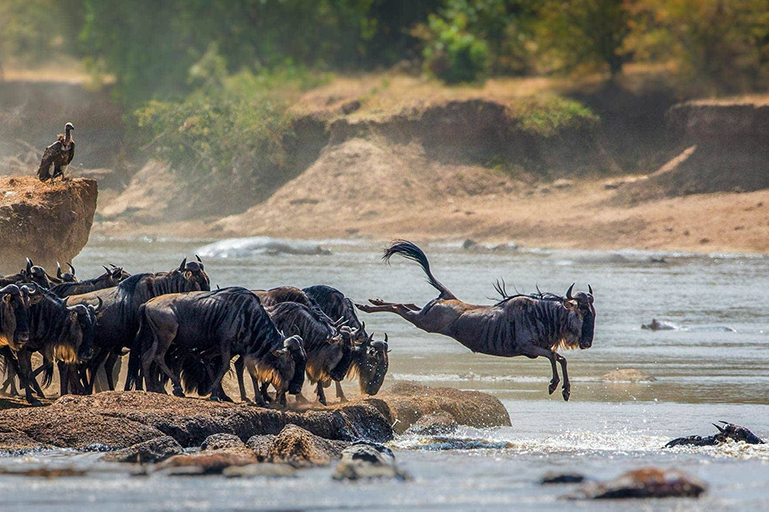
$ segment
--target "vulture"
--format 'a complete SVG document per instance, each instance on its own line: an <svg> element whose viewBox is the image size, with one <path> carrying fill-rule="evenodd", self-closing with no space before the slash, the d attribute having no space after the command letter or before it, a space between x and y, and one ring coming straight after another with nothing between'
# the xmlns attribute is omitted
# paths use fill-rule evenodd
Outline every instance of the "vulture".
<svg viewBox="0 0 769 512"><path fill-rule="evenodd" d="M71 122L65 125L65 135L59 134L56 142L47 147L43 155L42 160L37 172L39 179L44 182L50 178L52 182L56 177L63 176L64 172L74 157L75 143L70 133L75 129ZM53 174L51 174L51 166L53 166Z"/></svg>

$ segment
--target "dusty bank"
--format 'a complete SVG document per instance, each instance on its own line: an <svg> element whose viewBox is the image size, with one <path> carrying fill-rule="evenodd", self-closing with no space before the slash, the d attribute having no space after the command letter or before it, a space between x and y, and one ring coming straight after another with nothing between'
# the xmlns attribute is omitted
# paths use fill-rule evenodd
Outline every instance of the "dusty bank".
<svg viewBox="0 0 769 512"><path fill-rule="evenodd" d="M56 262L71 261L88 242L97 202L97 181L90 179L75 178L60 181L53 185L41 182L34 176L0 176L0 273L8 274L17 272L25 266L25 258L30 257L36 265L41 265L50 271L56 268Z"/></svg>
<svg viewBox="0 0 769 512"><path fill-rule="evenodd" d="M391 391L374 397L326 407L314 406L282 411L243 404L217 403L201 399L183 398L144 392L107 392L89 396L64 396L48 407L0 410L0 450L13 451L59 447L83 449L98 447L122 448L168 435L183 446L200 446L208 436L222 433L233 434L245 442L255 435L277 435L287 424L296 425L324 439L347 441L362 439L383 442L392 439L394 431L401 432L423 416L439 412L451 413L458 423L480 427L510 425L508 413L498 399L487 394L411 385L395 385Z"/></svg>

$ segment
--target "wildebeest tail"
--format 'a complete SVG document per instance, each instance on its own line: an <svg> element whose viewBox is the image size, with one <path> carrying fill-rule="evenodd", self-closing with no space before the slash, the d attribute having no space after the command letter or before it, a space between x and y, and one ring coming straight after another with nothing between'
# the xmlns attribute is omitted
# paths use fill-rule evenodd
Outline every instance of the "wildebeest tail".
<svg viewBox="0 0 769 512"><path fill-rule="evenodd" d="M440 292L439 298L444 299L450 299L457 298L446 287L435 278L431 272L429 262L425 254L418 246L411 242L404 240L396 240L384 251L383 260L389 262L390 258L395 254L399 254L405 258L416 262L420 265L427 276L428 282Z"/></svg>

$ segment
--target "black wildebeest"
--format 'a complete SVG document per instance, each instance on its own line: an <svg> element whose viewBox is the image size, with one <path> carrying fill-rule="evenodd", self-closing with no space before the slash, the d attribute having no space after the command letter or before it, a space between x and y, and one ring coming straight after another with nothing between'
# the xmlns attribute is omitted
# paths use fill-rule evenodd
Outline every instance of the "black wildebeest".
<svg viewBox="0 0 769 512"><path fill-rule="evenodd" d="M331 318L343 319L346 326L354 330L352 361L347 374L349 378L358 377L361 394L376 395L383 383L389 366L388 342L386 333L384 341L376 341L366 333L365 323L361 323L355 312L355 308L351 300L340 291L327 285L315 285L303 289L306 295L318 304L324 313ZM336 381L336 396L342 401L346 401L340 382Z"/></svg>
<svg viewBox="0 0 769 512"><path fill-rule="evenodd" d="M28 307L25 303L25 298L20 288L16 284L11 284L0 288L0 348L8 349L10 353L21 348L28 341L29 335Z"/></svg>
<svg viewBox="0 0 769 512"><path fill-rule="evenodd" d="M53 362L58 361L72 364L87 360L93 355L93 341L95 332L96 316L100 306L82 305L66 306L65 302L51 293L40 288L34 289L34 285L30 285L27 297L28 305L29 338L17 353L18 368L13 360L5 359L18 374L28 402L34 405L42 405L32 394L33 389L41 398L45 397L33 374L31 364L31 356L36 351L43 354L46 385L50 384L53 374ZM12 373L9 378L14 378Z"/></svg>
<svg viewBox="0 0 769 512"><path fill-rule="evenodd" d="M41 160L41 163L37 171L38 177L43 182L50 179L52 183L56 177L63 176L64 172L74 157L75 143L70 132L74 130L74 126L68 122L65 126L65 134L59 134L56 141L47 147ZM53 173L50 172L53 165Z"/></svg>
<svg viewBox="0 0 769 512"><path fill-rule="evenodd" d="M110 389L114 389L112 378L112 369L122 349L131 347L139 327L139 307L147 301L159 295L192 291L210 291L210 280L199 262L187 262L186 257L179 267L168 272L136 274L123 281L117 286L78 295L68 296L67 304L96 304L100 298L103 302L103 309L98 318L94 343L96 354L87 365L89 372L85 385L85 393L91 393L95 375L102 363L106 360L107 381Z"/></svg>
<svg viewBox="0 0 769 512"><path fill-rule="evenodd" d="M187 353L187 357L194 357L206 362L214 375L211 379L211 400L227 399L220 382L229 369L232 357L239 355L253 379L271 383L277 390L281 403L285 403L285 392L296 394L300 392L304 379L306 357L300 336L292 336L287 338L280 333L262 306L258 297L245 288L233 287L207 292L163 295L149 301L140 308L141 326L132 351L139 351L144 379L148 390L164 392L153 377L153 362L172 381L174 395L184 396L181 376L167 365L166 354L172 346ZM138 358L132 357L129 366L128 386L138 379Z"/></svg>
<svg viewBox="0 0 769 512"><path fill-rule="evenodd" d="M68 297L72 295L79 295L116 286L126 279L132 276L120 267L115 267L109 268L104 265L105 272L98 277L74 282L64 282L51 288L51 292L61 298Z"/></svg>
<svg viewBox="0 0 769 512"><path fill-rule="evenodd" d="M16 274L5 276L0 279L0 288L12 284L21 285L25 283L34 283L37 285L47 289L51 287L51 283L48 275L44 268L33 264L33 263L28 257L26 263L26 267Z"/></svg>
<svg viewBox="0 0 769 512"><path fill-rule="evenodd" d="M320 403L327 405L323 388L329 386L332 381L342 380L347 373L352 360L352 338L355 332L348 327L342 327L338 330L319 320L309 308L303 304L292 302L282 302L268 310L270 317L278 329L285 333L295 333L301 337L307 358L306 369L307 376L313 384L317 384L316 391ZM236 364L241 395L241 399L245 399L245 390L242 379L242 368ZM297 400L305 401L302 395L298 393ZM266 385L262 390L262 395L266 395ZM254 382L255 393L260 394Z"/></svg>
<svg viewBox="0 0 769 512"><path fill-rule="evenodd" d="M552 294L506 296L503 286L498 288L505 298L493 306L472 305L461 301L432 275L428 260L422 250L413 243L403 240L398 240L385 250L383 260L388 261L393 255L398 254L419 264L427 276L428 282L440 292L439 296L421 308L413 304L388 303L378 299L370 299L371 305L357 305L364 312L391 312L397 314L422 330L451 337L475 352L496 356L511 357L523 355L533 359L541 356L549 359L552 367L552 378L548 392L553 393L560 381L556 367L556 361L561 364L563 376L563 398L568 401L570 393L566 359L556 351L560 348L591 348L594 336L595 312L592 293L579 292L572 297L573 284L564 297Z"/></svg>
<svg viewBox="0 0 769 512"><path fill-rule="evenodd" d="M74 267L69 261L67 264L69 268L69 272L63 272L61 266L59 262L57 262L57 273L56 277L59 282L58 284L64 283L68 283L77 282L76 272Z"/></svg>

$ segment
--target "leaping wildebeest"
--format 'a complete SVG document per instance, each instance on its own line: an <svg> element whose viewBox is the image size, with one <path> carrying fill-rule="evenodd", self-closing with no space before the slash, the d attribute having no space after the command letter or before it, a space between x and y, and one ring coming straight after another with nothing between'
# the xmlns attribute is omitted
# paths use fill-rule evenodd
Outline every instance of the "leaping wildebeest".
<svg viewBox="0 0 769 512"><path fill-rule="evenodd" d="M549 359L552 367L552 379L549 385L549 393L553 394L560 381L555 362L560 363L563 375L563 399L569 401L570 389L566 359L557 352L562 348L590 348L593 342L595 319L594 299L591 286L588 293L582 291L572 295L574 284L569 288L565 296L549 294L507 296L502 286L497 287L505 298L491 306L471 305L460 300L433 276L427 257L422 250L413 243L403 240L397 240L386 249L383 258L387 262L395 253L418 263L426 274L429 283L441 293L422 308L412 304L389 303L379 299L370 299L371 305L356 305L364 312L389 312L397 314L425 332L444 334L456 340L474 352L504 357L525 356L534 359L541 356Z"/></svg>

